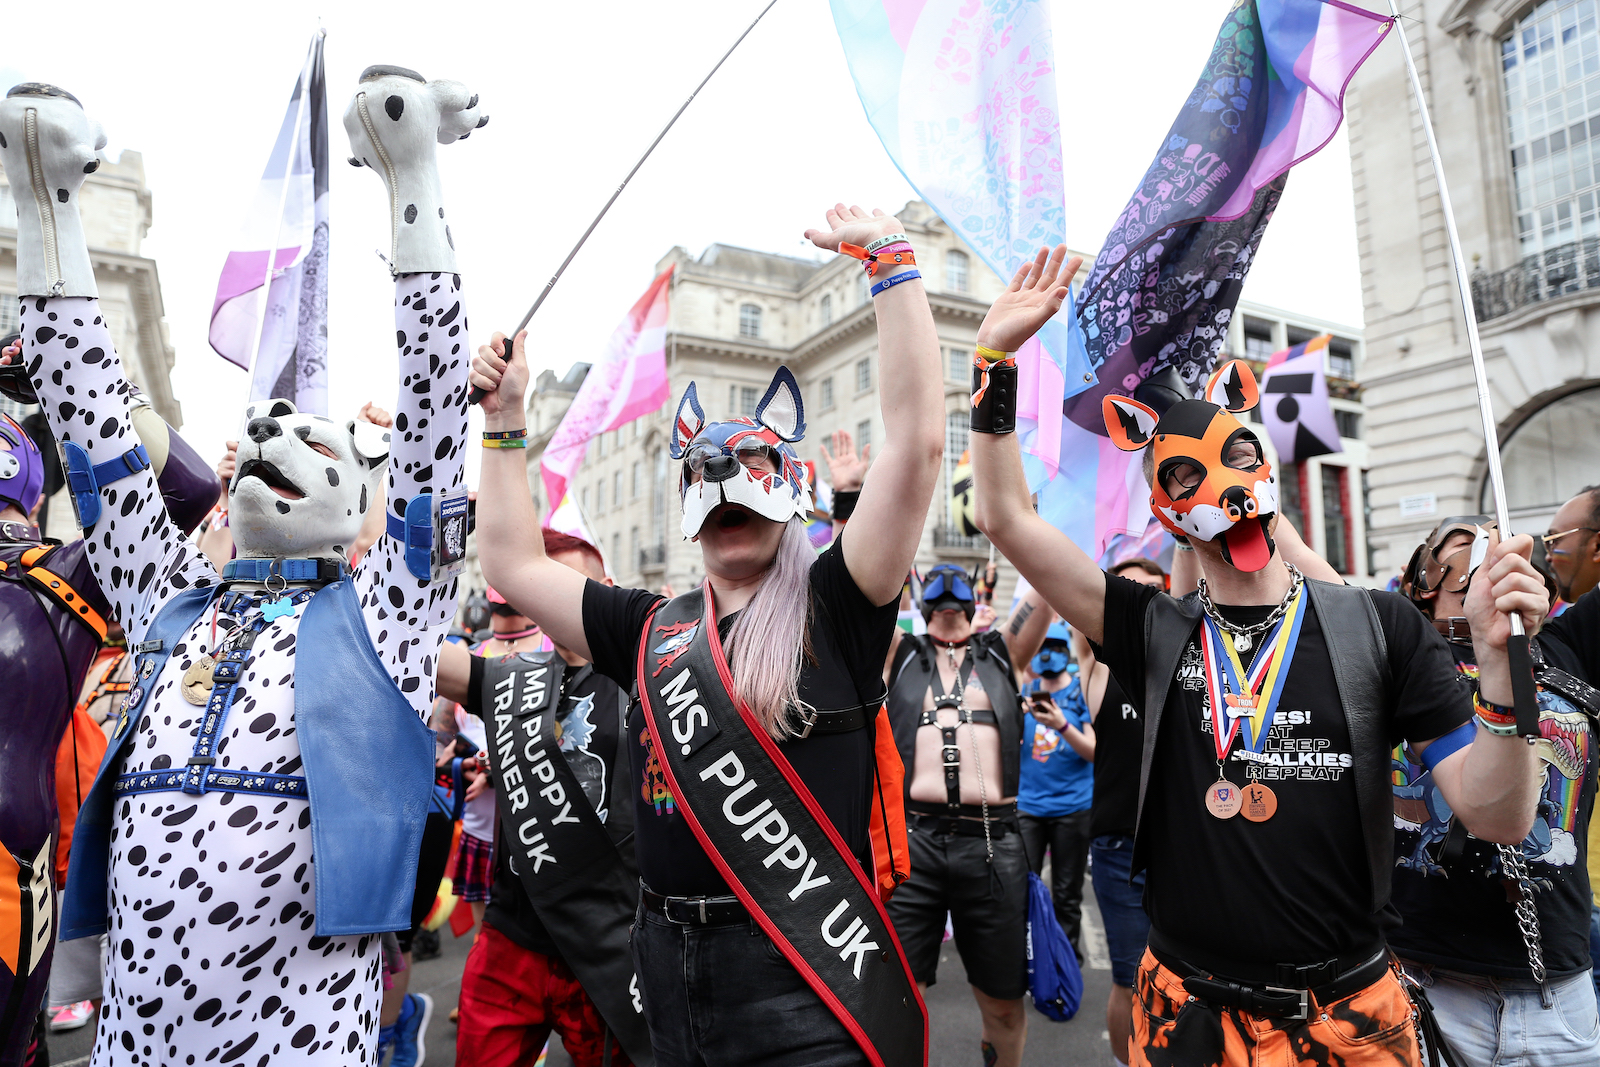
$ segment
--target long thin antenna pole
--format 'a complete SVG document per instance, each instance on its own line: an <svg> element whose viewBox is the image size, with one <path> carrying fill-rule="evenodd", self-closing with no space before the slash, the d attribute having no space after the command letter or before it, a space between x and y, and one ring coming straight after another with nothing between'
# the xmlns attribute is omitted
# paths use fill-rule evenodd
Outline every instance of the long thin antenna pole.
<svg viewBox="0 0 1600 1067"><path fill-rule="evenodd" d="M524 329L550 293L554 286L632 179L699 93L778 0L771 0L738 37L684 102L624 178L572 248L515 329L508 336L508 342ZM482 399L483 391L475 388L469 398L475 403Z"/></svg>
<svg viewBox="0 0 1600 1067"><path fill-rule="evenodd" d="M1437 141L1423 88L1396 1L1388 0L1429 147L1461 304L1464 316L1485 442L1489 479L1494 499L1497 524L1502 539L1512 536L1505 492L1496 420L1490 395L1468 271L1463 253ZM1511 640L1509 645L1519 733L1533 743L1538 733L1538 722L1527 640L1520 616L1513 613L1510 618Z"/></svg>

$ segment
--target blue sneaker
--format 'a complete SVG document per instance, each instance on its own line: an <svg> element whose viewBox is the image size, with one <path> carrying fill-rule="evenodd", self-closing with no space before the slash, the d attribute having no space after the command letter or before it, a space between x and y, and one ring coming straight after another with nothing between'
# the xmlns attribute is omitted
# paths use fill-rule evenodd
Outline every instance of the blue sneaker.
<svg viewBox="0 0 1600 1067"><path fill-rule="evenodd" d="M408 993L402 1005L401 1012L394 1026L394 1052L389 1067L422 1067L425 1059L424 1039L434 1006L432 998L427 993L417 994Z"/></svg>

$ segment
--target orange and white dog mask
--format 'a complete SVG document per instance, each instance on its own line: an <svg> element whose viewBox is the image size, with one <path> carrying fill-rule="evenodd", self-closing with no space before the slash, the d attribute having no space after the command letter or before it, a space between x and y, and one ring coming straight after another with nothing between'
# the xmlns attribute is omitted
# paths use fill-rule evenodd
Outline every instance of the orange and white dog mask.
<svg viewBox="0 0 1600 1067"><path fill-rule="evenodd" d="M1153 448L1152 509L1165 528L1178 537L1209 543L1217 538L1224 561L1242 571L1255 572L1267 565L1274 551L1268 528L1279 506L1276 480L1258 436L1233 415L1256 407L1260 393L1252 371L1242 360L1232 360L1219 367L1207 381L1203 400L1180 400L1162 414L1129 397L1109 395L1103 399L1103 414L1110 440L1125 452Z"/></svg>

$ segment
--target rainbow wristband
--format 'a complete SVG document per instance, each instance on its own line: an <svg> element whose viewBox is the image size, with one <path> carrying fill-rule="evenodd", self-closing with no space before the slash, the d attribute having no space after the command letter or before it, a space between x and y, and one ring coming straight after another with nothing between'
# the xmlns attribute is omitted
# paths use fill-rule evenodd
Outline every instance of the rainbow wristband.
<svg viewBox="0 0 1600 1067"><path fill-rule="evenodd" d="M506 440L526 438L528 432L526 428L502 431L485 431L482 436L484 440Z"/></svg>
<svg viewBox="0 0 1600 1067"><path fill-rule="evenodd" d="M1516 728L1515 707L1502 706L1488 701L1482 697L1480 692L1475 688L1473 692L1473 708L1479 718L1491 732L1498 732L1495 727L1507 727L1514 733Z"/></svg>
<svg viewBox="0 0 1600 1067"><path fill-rule="evenodd" d="M870 290L870 295L874 297L903 282L921 278L920 270L912 269L891 276L873 285Z"/></svg>
<svg viewBox="0 0 1600 1067"><path fill-rule="evenodd" d="M528 446L525 438L505 439L486 439L482 441L483 448L498 448L502 449L511 448L524 449Z"/></svg>

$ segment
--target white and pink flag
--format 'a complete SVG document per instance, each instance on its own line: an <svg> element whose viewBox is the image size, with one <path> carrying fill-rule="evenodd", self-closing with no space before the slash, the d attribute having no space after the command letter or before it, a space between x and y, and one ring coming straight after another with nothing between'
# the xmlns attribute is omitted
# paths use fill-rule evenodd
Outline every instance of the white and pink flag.
<svg viewBox="0 0 1600 1067"><path fill-rule="evenodd" d="M280 130L236 242L223 265L210 320L209 343L219 355L252 373L250 400L278 397L293 400L301 411L327 414L327 292L329 141L322 33L314 38L292 94Z"/></svg>
<svg viewBox="0 0 1600 1067"><path fill-rule="evenodd" d="M671 266L654 280L612 335L603 356L592 366L546 448L542 461L542 474L546 501L563 501L571 474L582 464L591 438L661 408L668 398L665 353L669 285L672 272Z"/></svg>
<svg viewBox="0 0 1600 1067"><path fill-rule="evenodd" d="M553 530L576 538L594 546L600 554L605 572L609 577L613 575L611 563L599 538L592 532L581 509L570 493L566 493L557 507L545 518L544 525Z"/></svg>

